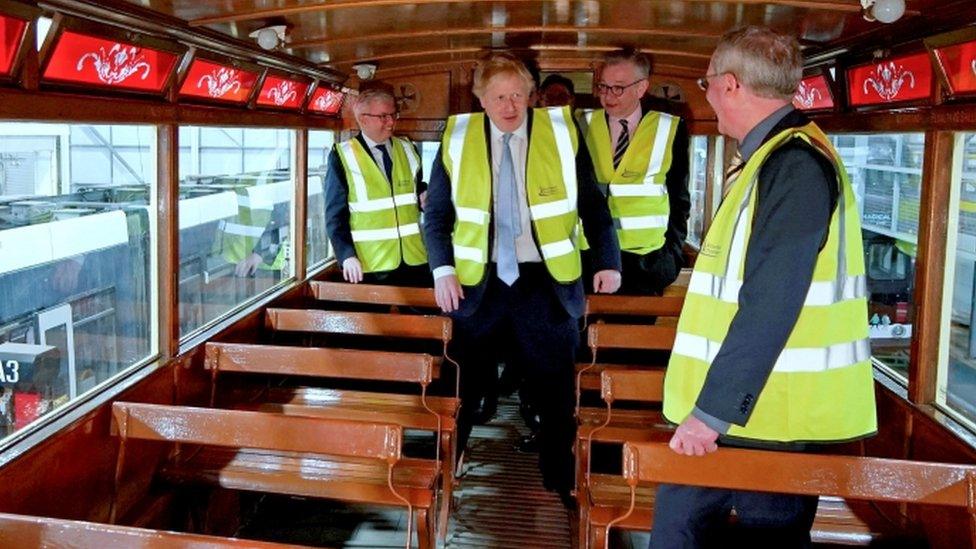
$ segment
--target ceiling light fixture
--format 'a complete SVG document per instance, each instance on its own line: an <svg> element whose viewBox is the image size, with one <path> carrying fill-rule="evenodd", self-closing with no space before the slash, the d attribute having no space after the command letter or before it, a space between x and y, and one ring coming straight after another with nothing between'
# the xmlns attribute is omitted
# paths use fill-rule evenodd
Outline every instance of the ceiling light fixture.
<svg viewBox="0 0 976 549"><path fill-rule="evenodd" d="M262 49L269 50L274 50L286 42L286 37L287 25L274 25L272 26L264 27L250 33L249 36L255 39L258 44Z"/></svg>
<svg viewBox="0 0 976 549"><path fill-rule="evenodd" d="M862 10L862 16L869 21L877 21L883 23L893 23L903 16L905 12L905 0L861 0Z"/></svg>
<svg viewBox="0 0 976 549"><path fill-rule="evenodd" d="M377 69L377 65L370 63L361 63L352 66L353 70L355 70L357 75L359 79L365 81L369 80L373 78Z"/></svg>

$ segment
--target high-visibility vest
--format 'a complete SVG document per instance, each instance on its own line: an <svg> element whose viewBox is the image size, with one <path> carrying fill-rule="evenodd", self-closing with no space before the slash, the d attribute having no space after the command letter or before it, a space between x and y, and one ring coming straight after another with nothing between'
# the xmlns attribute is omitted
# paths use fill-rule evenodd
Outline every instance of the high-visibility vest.
<svg viewBox="0 0 976 549"><path fill-rule="evenodd" d="M671 422L680 423L693 410L713 360L721 347L737 310L750 234L755 213L758 171L775 149L799 137L832 160L838 177L839 195L837 209L832 213L827 240L817 257L812 280L797 321L762 390L756 397L753 411L744 426L732 425L728 435L754 440L784 442L831 442L855 439L876 432L874 389L869 343L865 274L858 209L849 178L840 158L825 135L815 124L784 130L765 143L745 164L719 209L697 257L677 329L677 334L665 378L664 413Z"/></svg>
<svg viewBox="0 0 976 549"><path fill-rule="evenodd" d="M236 189L238 204L238 213L236 218L221 223L222 238L221 243L222 256L229 263L238 263L251 254L273 217L273 212L276 205L289 202L293 198L294 185L291 180L271 182L260 182L256 185L242 186ZM289 248L287 240L283 238L279 250L272 263L259 263L258 270L282 270L288 258Z"/></svg>
<svg viewBox="0 0 976 549"><path fill-rule="evenodd" d="M613 161L614 146L604 109L580 110L577 115L593 162L598 184L605 186L610 211L616 228L621 251L642 255L658 249L664 245L670 210L665 177L672 163L672 149L680 118L671 115L654 111L647 112L640 121L618 166L614 168Z"/></svg>
<svg viewBox="0 0 976 549"><path fill-rule="evenodd" d="M420 165L420 158L406 139L391 137L392 182L388 182L385 173L358 139L351 139L336 145L349 187L348 200L351 233L357 257L362 264L364 272L382 272L396 269L402 261L409 265L420 265L427 262L426 249L420 233L420 213L417 200L416 178Z"/></svg>
<svg viewBox="0 0 976 549"><path fill-rule="evenodd" d="M533 122L529 139L525 172L526 193L535 240L548 271L553 278L562 283L575 282L581 275L581 263L578 242L576 155L578 144L576 130L568 106L533 110ZM470 113L449 117L442 141L442 162L451 181L451 197L457 214L452 239L456 272L461 284L471 286L479 284L484 277L489 256L488 245L492 198L492 180L489 145L484 131L485 113Z"/></svg>

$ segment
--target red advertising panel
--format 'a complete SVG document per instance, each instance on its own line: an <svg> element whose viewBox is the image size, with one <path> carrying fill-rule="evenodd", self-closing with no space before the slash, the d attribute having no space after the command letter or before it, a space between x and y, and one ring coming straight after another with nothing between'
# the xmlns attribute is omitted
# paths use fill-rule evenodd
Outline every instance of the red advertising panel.
<svg viewBox="0 0 976 549"><path fill-rule="evenodd" d="M130 90L161 92L177 61L177 56L173 53L66 31L59 38L43 75L44 80L49 80L109 87Z"/></svg>
<svg viewBox="0 0 976 549"><path fill-rule="evenodd" d="M203 98L238 103L243 103L247 101L256 83L258 77L258 73L201 59L195 59L191 65L186 78L180 90L180 95L190 97Z"/></svg>
<svg viewBox="0 0 976 549"><path fill-rule="evenodd" d="M0 76L4 76L9 75L11 68L25 29L28 22L23 20L3 15L0 15Z"/></svg>
<svg viewBox="0 0 976 549"><path fill-rule="evenodd" d="M865 65L853 67L847 70L849 99L852 106L880 105L899 102L926 99L930 97L933 78L933 73L928 53L924 52L916 54L881 60Z"/></svg>
<svg viewBox="0 0 976 549"><path fill-rule="evenodd" d="M275 107L289 109L298 109L300 108L308 90L309 84L304 82L268 75L265 79L264 83L257 101L258 105Z"/></svg>
<svg viewBox="0 0 976 549"><path fill-rule="evenodd" d="M935 51L939 61L946 74L952 93L976 93L976 41L964 43L937 49Z"/></svg>
<svg viewBox="0 0 976 549"><path fill-rule="evenodd" d="M320 86L314 93L309 104L308 111L320 114L334 115L340 112L344 98L343 93L325 86Z"/></svg>
<svg viewBox="0 0 976 549"><path fill-rule="evenodd" d="M799 109L804 110L813 110L830 109L834 107L834 103L827 78L823 75L814 75L802 79L793 100L793 104Z"/></svg>

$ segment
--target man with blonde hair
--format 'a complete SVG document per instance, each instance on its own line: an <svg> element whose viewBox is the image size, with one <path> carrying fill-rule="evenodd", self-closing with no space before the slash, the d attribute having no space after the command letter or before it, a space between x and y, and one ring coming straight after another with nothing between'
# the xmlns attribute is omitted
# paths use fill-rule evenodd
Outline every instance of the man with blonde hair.
<svg viewBox="0 0 976 549"><path fill-rule="evenodd" d="M678 425L669 445L677 453L700 456L717 450L719 445L758 447L776 450L806 451L810 445L850 441L876 432L873 379L867 335L867 310L859 214L846 169L824 132L790 104L802 74L802 59L796 39L761 27L747 27L723 35L699 84L716 114L720 133L738 140L738 152L727 178L726 193L696 260L665 380L664 417ZM650 548L726 547L747 544L759 547L807 547L819 498L669 485L661 485L656 497ZM720 532L733 508L737 516L736 533L750 537L747 543Z"/></svg>
<svg viewBox="0 0 976 549"><path fill-rule="evenodd" d="M426 266L427 258L419 224L423 190L420 175L420 157L410 140L392 136L398 115L394 96L385 88L371 88L361 92L352 108L361 132L355 138L336 144L329 157L325 186L326 200L326 228L345 281L429 286L430 279Z"/></svg>
<svg viewBox="0 0 976 549"><path fill-rule="evenodd" d="M499 348L513 347L526 371L527 382L536 389L540 419L540 464L546 489L558 492L565 505L573 506L574 466L572 450L575 434L574 361L579 336L577 323L584 306L578 227L581 217L594 254L595 272L592 283L598 292L613 293L620 285L620 259L609 211L592 178L590 160L575 128L569 108L527 109L534 82L522 62L511 56L497 53L479 65L475 73L473 90L486 112L450 116L431 176L424 232L435 282L435 295L439 306L454 319L454 350L462 369L462 406L459 422L459 451L463 451L471 428L471 415L480 396L478 382L485 369L496 368L495 354Z"/></svg>

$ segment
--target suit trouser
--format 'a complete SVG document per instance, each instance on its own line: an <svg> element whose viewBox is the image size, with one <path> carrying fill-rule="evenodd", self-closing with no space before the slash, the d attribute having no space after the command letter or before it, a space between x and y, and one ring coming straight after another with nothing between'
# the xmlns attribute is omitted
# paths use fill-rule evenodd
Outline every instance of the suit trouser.
<svg viewBox="0 0 976 549"><path fill-rule="evenodd" d="M773 547L785 549L810 547L810 532L816 512L818 500L817 496L799 496L662 484L658 487L654 505L655 511L649 549L684 549L738 547ZM736 526L729 528L728 523L730 511L734 508L736 512Z"/></svg>
<svg viewBox="0 0 976 549"><path fill-rule="evenodd" d="M511 288L497 278L493 264L488 274L487 287L477 310L468 317L454 317L454 335L452 353L461 365L461 409L458 422L458 449L463 450L471 431L473 414L484 391L478 380L484 379L485 368L497 373L497 359L501 350L511 350L524 365L527 382L536 394L541 421L540 440L540 467L546 488L553 490L571 489L574 485L574 461L572 450L576 432L574 376L575 351L579 338L577 321L566 312L552 289L552 281L542 263L524 263L520 266L520 275Z"/></svg>

